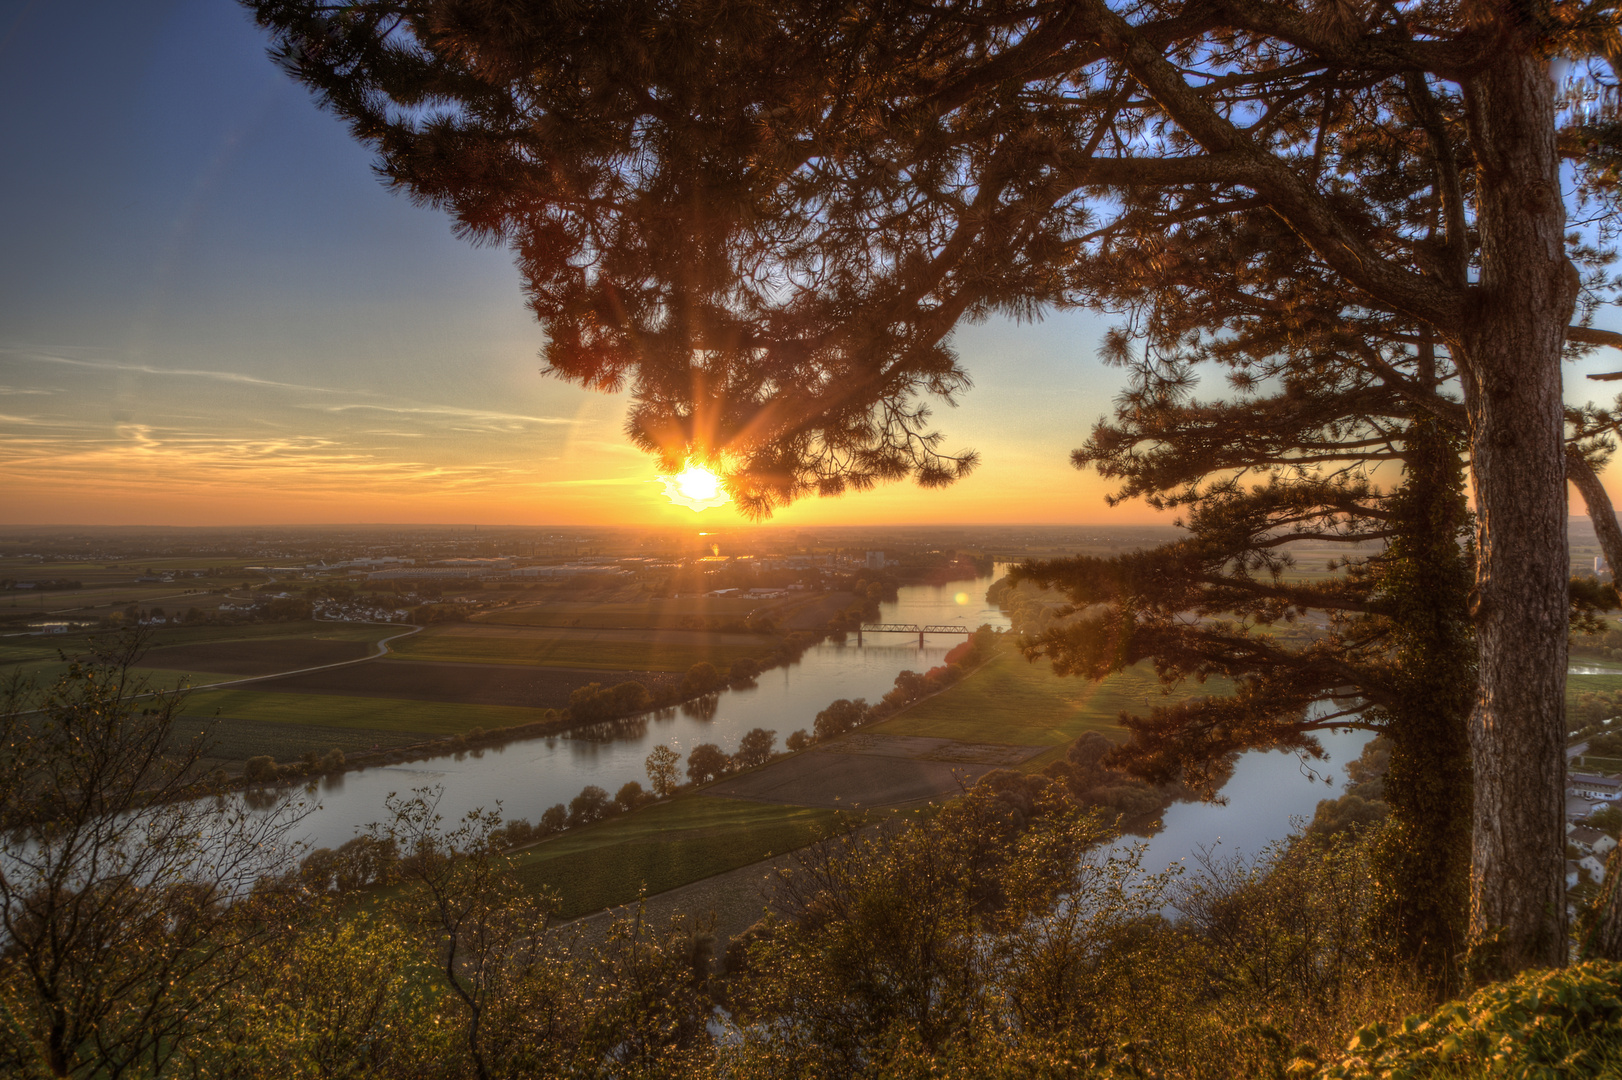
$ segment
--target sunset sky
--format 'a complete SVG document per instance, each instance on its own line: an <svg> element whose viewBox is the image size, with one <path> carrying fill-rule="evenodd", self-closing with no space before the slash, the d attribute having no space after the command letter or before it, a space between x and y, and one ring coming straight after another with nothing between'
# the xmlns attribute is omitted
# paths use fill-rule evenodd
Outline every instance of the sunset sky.
<svg viewBox="0 0 1622 1080"><path fill-rule="evenodd" d="M228 0L79 2L0 0L0 87L10 107L0 117L0 520L0 524L200 524L386 522L525 524L736 523L730 506L695 515L666 501L650 460L622 437L624 401L540 377L541 332L524 305L509 255L454 240L447 219L386 191L371 172L370 155L265 57L265 42L244 12ZM1107 509L1100 481L1069 468L1067 457L1119 389L1121 374L1094 359L1104 320L1072 313L1032 326L999 322L962 328L954 342L977 384L958 408L938 415L949 448L976 447L985 461L975 476L941 492L899 484L835 500L806 500L777 515L776 524L915 522L1136 522L1154 519L1144 508ZM1622 368L1622 358L1597 356L1577 371ZM1575 397L1596 385L1569 380Z"/></svg>

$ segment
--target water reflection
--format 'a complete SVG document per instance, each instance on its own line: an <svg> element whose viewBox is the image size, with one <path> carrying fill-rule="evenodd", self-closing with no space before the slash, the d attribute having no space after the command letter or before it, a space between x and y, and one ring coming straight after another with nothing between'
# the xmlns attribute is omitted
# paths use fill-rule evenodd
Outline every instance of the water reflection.
<svg viewBox="0 0 1622 1080"><path fill-rule="evenodd" d="M649 713L603 721L571 729L568 738L590 742L608 742L616 740L640 740L646 736L649 722Z"/></svg>
<svg viewBox="0 0 1622 1080"><path fill-rule="evenodd" d="M680 709L682 715L694 719L702 721L712 721L718 713L721 694L718 692L701 696L682 703Z"/></svg>
<svg viewBox="0 0 1622 1080"><path fill-rule="evenodd" d="M259 811L269 811L275 809L281 802L283 798L283 793L279 787L250 787L241 792L242 801L248 808Z"/></svg>

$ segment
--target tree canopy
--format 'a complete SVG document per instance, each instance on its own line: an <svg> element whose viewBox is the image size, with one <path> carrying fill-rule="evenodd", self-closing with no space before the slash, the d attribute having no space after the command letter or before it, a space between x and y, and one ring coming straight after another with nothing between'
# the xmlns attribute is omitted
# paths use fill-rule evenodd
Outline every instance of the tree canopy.
<svg viewBox="0 0 1622 1080"><path fill-rule="evenodd" d="M1566 601L1565 438L1560 363L1569 343L1602 339L1583 327L1598 290L1619 132L1605 110L1561 110L1549 58L1577 61L1591 86L1608 87L1619 48L1615 10L1603 3L1209 3L1005 0L945 5L814 1L542 4L477 0L251 0L281 62L378 151L382 175L418 201L447 210L470 240L511 245L548 340L547 371L595 388L631 387L630 437L671 464L695 455L719 464L740 504L759 514L807 492L828 494L910 474L924 484L943 484L974 466L972 451L946 453L928 409L969 384L946 338L960 320L1067 304L1120 303L1123 259L1181 268L1179 280L1147 288L1164 310L1217 277L1234 316L1291 330L1302 312L1268 263L1246 231L1271 226L1304 289L1333 292L1417 359L1443 352L1458 373L1478 522L1476 577L1470 596L1482 677L1471 742L1477 777L1470 928L1512 967L1564 956L1560 840ZM1186 239L1205 227L1235 229L1249 263ZM1589 208L1587 233L1568 238L1568 214Z"/></svg>

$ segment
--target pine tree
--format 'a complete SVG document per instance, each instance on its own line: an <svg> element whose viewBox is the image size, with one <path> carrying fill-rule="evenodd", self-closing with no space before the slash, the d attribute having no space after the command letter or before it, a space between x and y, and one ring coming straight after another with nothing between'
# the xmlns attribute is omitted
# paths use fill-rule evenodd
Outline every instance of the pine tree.
<svg viewBox="0 0 1622 1080"><path fill-rule="evenodd" d="M558 4L481 0L252 0L282 62L379 151L383 175L418 200L448 210L469 239L511 244L548 337L548 371L593 387L633 389L632 438L671 463L692 454L718 461L742 504L759 512L811 491L828 494L910 474L928 485L948 482L974 465L973 453L943 454L926 405L968 385L944 338L961 318L1089 301L1087 276L1075 272L1139 202L1188 221L1262 207L1301 240L1321 281L1432 332L1459 370L1478 520L1477 567L1471 610L1479 647L1472 935L1500 942L1507 968L1564 959L1561 799L1567 564L1561 360L1583 281L1567 250L1562 163L1575 159L1583 196L1608 198L1618 132L1582 118L1562 145L1549 58L1622 55L1612 8L1540 2L1369 6L1236 0L1216 5L986 2L924 7L895 0Z"/></svg>

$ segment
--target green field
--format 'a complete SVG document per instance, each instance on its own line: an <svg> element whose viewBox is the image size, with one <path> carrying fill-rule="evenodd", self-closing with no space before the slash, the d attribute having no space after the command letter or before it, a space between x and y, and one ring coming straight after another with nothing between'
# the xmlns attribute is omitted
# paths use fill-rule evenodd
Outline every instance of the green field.
<svg viewBox="0 0 1622 1080"><path fill-rule="evenodd" d="M414 732L424 736L442 736L466 732L475 727L490 729L533 723L545 719L545 710L508 706L429 702L357 696L267 693L247 689L201 690L189 699L185 713L194 716L251 720L318 727L327 726L386 731Z"/></svg>
<svg viewBox="0 0 1622 1080"><path fill-rule="evenodd" d="M643 887L651 895L802 847L822 834L840 816L838 811L719 799L695 794L663 803L552 839L519 855L517 877L528 887L554 889L562 899L561 917L568 918L634 900Z"/></svg>
<svg viewBox="0 0 1622 1080"><path fill-rule="evenodd" d="M1578 706L1578 696L1583 693L1599 692L1614 693L1622 690L1622 669L1613 674L1583 675L1569 674L1566 681L1565 700L1568 717L1574 729L1580 723L1575 719Z"/></svg>
<svg viewBox="0 0 1622 1080"><path fill-rule="evenodd" d="M906 710L894 719L865 730L889 734L949 738L965 742L1064 747L1086 731L1098 731L1112 738L1123 737L1118 717L1123 710L1143 714L1152 706L1192 695L1227 693L1230 685L1214 680L1204 686L1181 688L1168 698L1147 663L1097 682L1055 676L1045 661L1031 663L1009 650L959 684ZM1038 766L1050 759L1048 754L1034 760Z"/></svg>
<svg viewBox="0 0 1622 1080"><path fill-rule="evenodd" d="M800 604L794 599L753 599L737 597L682 597L626 602L595 603L575 601L551 601L495 612L477 619L481 623L496 625L561 628L655 628L680 629L696 620L700 625L714 619L724 622L742 621L753 612L773 613Z"/></svg>
<svg viewBox="0 0 1622 1080"><path fill-rule="evenodd" d="M659 632L582 632L562 634L471 626L433 629L391 645L393 654L404 660L464 663L500 663L627 671L685 671L695 663L708 662L723 669L742 657L759 657L770 649L771 639L689 633L664 635Z"/></svg>
<svg viewBox="0 0 1622 1080"><path fill-rule="evenodd" d="M374 644L382 638L400 633L403 627L307 622L299 623L164 628L151 633L145 654L150 663L139 666L135 673L148 679L155 688L172 688L182 678L191 685L214 683L250 675L268 674L264 658L291 645L327 642L358 642ZM117 634L32 635L0 639L0 678L20 673L42 687L51 683L66 670L71 659L96 646L115 647ZM292 670L321 660L305 655L303 659L290 659L282 670ZM188 647L209 646L209 663L199 663ZM299 656L320 649L298 649Z"/></svg>
<svg viewBox="0 0 1622 1080"><path fill-rule="evenodd" d="M316 622L305 622L248 624L232 626L211 626L207 625L168 627L153 630L147 642L148 650L195 644L235 641L247 642L273 638L309 638L317 640L378 640L407 628L359 624ZM31 635L0 638L0 664L39 659L55 659L59 651L70 654L85 651L89 644L110 644L118 636L114 633L65 633L50 635Z"/></svg>
<svg viewBox="0 0 1622 1080"><path fill-rule="evenodd" d="M294 761L310 750L321 754L336 747L350 757L376 749L384 750L421 742L423 737L416 733L345 727L206 717L190 711L175 726L176 741L188 741L200 733L204 735L210 765L237 766L256 755L268 755L280 762Z"/></svg>

